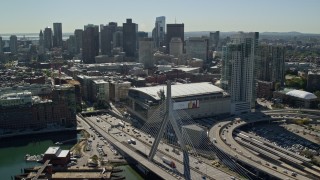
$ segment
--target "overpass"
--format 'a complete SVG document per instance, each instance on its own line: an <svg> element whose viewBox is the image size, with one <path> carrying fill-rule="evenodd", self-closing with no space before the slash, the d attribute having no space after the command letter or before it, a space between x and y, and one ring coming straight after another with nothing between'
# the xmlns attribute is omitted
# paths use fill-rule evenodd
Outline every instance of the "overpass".
<svg viewBox="0 0 320 180"><path fill-rule="evenodd" d="M239 161L268 174L273 177L276 177L282 179L289 178L307 179L305 171L319 177L318 168L310 165L309 163L309 159L296 155L288 157L295 153L285 152L287 151L281 148L280 149L270 145L271 148L267 147L263 147L262 149L255 151L259 153L256 154L240 146L239 143L246 147L256 147L257 142L251 142L253 141L250 136L250 144L243 141L240 142L239 138L234 139L232 135L236 129L240 127L251 123L271 121L283 119L295 119L303 117L320 119L320 110L300 109L283 109L277 110L263 111L265 115L258 117L253 117L252 119L253 114L245 114L241 117L241 121L227 121L221 122L215 125L210 131L210 137L216 139L216 146L226 153L233 157ZM277 160L282 158L288 162L299 162L298 164L302 164L302 162L298 160L302 160L304 165L306 165L301 171L297 169L298 175L295 177L288 175L283 167L275 165L270 166L270 163L266 162L258 156L262 154L266 156L270 155L271 152L273 156L268 156ZM274 154L274 148L281 151ZM272 118L265 116L266 115L270 115L274 118ZM267 146L272 143L266 143ZM256 162L261 165L257 166ZM263 145L257 144L261 146Z"/></svg>

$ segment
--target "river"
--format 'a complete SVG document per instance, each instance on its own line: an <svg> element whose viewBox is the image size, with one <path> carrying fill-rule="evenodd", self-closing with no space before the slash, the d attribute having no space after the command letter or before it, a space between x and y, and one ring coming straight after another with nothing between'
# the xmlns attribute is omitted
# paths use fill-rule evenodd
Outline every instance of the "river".
<svg viewBox="0 0 320 180"><path fill-rule="evenodd" d="M80 136L74 132L66 132L62 133L52 133L43 135L23 136L12 138L0 139L1 144L0 145L0 170L1 180L10 180L14 175L21 174L23 168L30 167L38 164L34 162L25 162L24 158L26 154L34 155L37 154L41 154L45 152L49 146L55 146L54 143L58 141L62 141L71 139L75 139ZM140 180L144 179L140 175L129 166L123 166L119 168L126 170L118 174L127 178L125 179ZM69 149L77 142L74 141L67 144L59 145L63 149Z"/></svg>

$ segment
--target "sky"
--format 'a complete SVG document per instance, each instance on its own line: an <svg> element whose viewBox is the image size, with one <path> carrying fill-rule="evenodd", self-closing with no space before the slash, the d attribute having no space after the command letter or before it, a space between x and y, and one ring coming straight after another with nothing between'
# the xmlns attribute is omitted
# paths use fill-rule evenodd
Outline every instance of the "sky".
<svg viewBox="0 0 320 180"><path fill-rule="evenodd" d="M52 22L61 22L63 27L63 32L74 32L74 29L83 29L84 25L89 24L94 24L98 25L110 22L116 22L120 25L125 22L127 18L131 18L139 27L139 31L151 32L154 26L155 18L159 16L166 16L166 23L184 23L186 32L193 31L212 31L219 30L223 32L232 31L283 32L287 32L294 31L306 33L316 33L320 34L320 0L156 0L51 0L6 0L0 2L0 34L11 33L36 33L48 26L52 27Z"/></svg>

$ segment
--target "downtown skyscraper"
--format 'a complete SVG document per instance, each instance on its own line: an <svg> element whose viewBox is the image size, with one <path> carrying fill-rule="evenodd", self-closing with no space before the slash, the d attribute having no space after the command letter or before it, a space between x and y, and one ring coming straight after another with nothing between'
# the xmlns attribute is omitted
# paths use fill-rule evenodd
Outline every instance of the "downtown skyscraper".
<svg viewBox="0 0 320 180"><path fill-rule="evenodd" d="M100 34L101 48L101 54L104 55L111 55L111 52L113 48L113 34L116 32L117 28L117 23L115 22L110 22L109 24L105 26L101 26Z"/></svg>
<svg viewBox="0 0 320 180"><path fill-rule="evenodd" d="M39 45L38 50L39 54L43 54L45 52L44 49L44 36L42 30L40 30L39 37Z"/></svg>
<svg viewBox="0 0 320 180"><path fill-rule="evenodd" d="M125 24L124 22L123 25L123 50L126 54L127 57L135 57L137 46L137 38L138 26L136 23L132 23L132 19L127 19Z"/></svg>
<svg viewBox="0 0 320 180"><path fill-rule="evenodd" d="M169 52L170 48L170 43L172 38L180 38L183 43L184 43L184 24L167 24L167 29L166 40L167 52Z"/></svg>
<svg viewBox="0 0 320 180"><path fill-rule="evenodd" d="M63 43L62 38L62 23L53 23L53 34L54 32L53 39L53 47L62 47Z"/></svg>
<svg viewBox="0 0 320 180"><path fill-rule="evenodd" d="M165 27L166 25L165 20L165 16L159 16L161 17L156 17L155 26L155 27L152 32L152 35L154 42L155 47L158 48L165 45L165 32L166 34Z"/></svg>
<svg viewBox="0 0 320 180"><path fill-rule="evenodd" d="M231 113L236 114L244 112L249 112L251 108L255 106L255 99L256 77L256 70L257 54L259 34L258 32L252 33L245 33L241 32L231 37L231 42L222 48L222 70L221 87L229 93L231 97Z"/></svg>
<svg viewBox="0 0 320 180"><path fill-rule="evenodd" d="M52 29L50 27L46 27L43 33L44 37L44 48L47 50L51 50L53 44L52 43Z"/></svg>
<svg viewBox="0 0 320 180"><path fill-rule="evenodd" d="M9 46L10 48L10 52L14 54L16 54L18 50L18 43L17 36L15 35L11 35L10 38Z"/></svg>
<svg viewBox="0 0 320 180"><path fill-rule="evenodd" d="M76 46L75 44L76 48L75 46L76 53L80 53L82 48L83 34L83 30L81 29L76 29L74 32Z"/></svg>
<svg viewBox="0 0 320 180"><path fill-rule="evenodd" d="M95 56L99 55L99 26L98 26L90 24L85 26L84 27L82 45L82 55L83 63L88 64L96 63L95 62Z"/></svg>

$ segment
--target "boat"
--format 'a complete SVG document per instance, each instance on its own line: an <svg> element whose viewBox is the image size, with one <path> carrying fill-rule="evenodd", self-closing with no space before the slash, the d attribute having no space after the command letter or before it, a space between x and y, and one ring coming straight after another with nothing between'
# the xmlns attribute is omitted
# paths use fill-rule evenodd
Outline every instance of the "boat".
<svg viewBox="0 0 320 180"><path fill-rule="evenodd" d="M56 142L55 145L62 145L64 143L60 142Z"/></svg>
<svg viewBox="0 0 320 180"><path fill-rule="evenodd" d="M43 157L43 154L39 155L32 155L28 154L25 156L25 160L28 162L38 162L42 161Z"/></svg>

